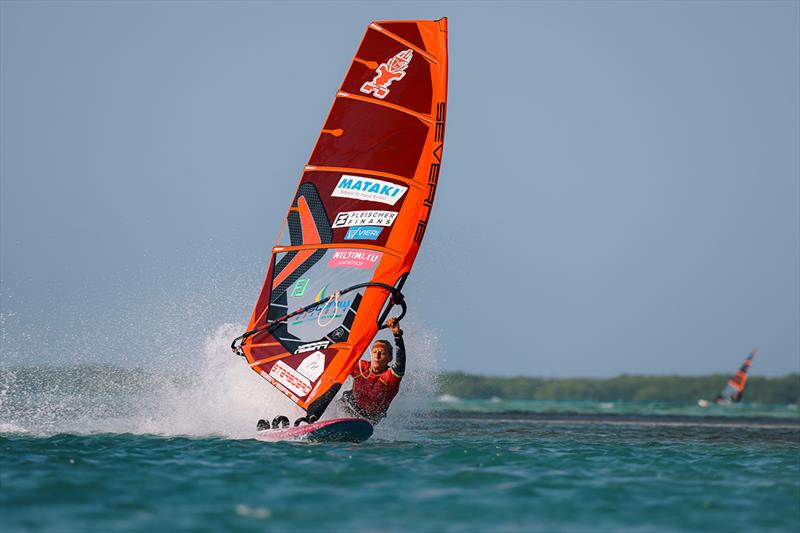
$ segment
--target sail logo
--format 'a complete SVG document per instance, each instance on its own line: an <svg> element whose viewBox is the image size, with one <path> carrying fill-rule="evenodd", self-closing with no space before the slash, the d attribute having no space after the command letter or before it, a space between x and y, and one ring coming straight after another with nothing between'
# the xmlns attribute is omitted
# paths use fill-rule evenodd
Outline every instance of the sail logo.
<svg viewBox="0 0 800 533"><path fill-rule="evenodd" d="M324 371L325 365L325 357L322 351L317 351L306 357L297 368L297 371L312 382L318 379Z"/></svg>
<svg viewBox="0 0 800 533"><path fill-rule="evenodd" d="M340 326L328 334L329 337L334 340L340 340L346 337L348 333L346 329L341 326Z"/></svg>
<svg viewBox="0 0 800 533"><path fill-rule="evenodd" d="M407 187L380 180L349 175L342 175L331 196L378 202L393 205L403 196L408 189Z"/></svg>
<svg viewBox="0 0 800 533"><path fill-rule="evenodd" d="M336 228L358 226L377 226L390 227L394 222L398 213L391 211L376 211L364 210L362 211L355 211L341 212L336 215L332 228Z"/></svg>
<svg viewBox="0 0 800 533"><path fill-rule="evenodd" d="M382 256L382 252L375 252L360 250L343 249L335 251L328 263L328 268L340 268L342 267L367 269L375 266Z"/></svg>
<svg viewBox="0 0 800 533"><path fill-rule="evenodd" d="M360 91L366 94L371 94L380 99L384 99L390 92L389 86L392 82L401 80L406 74L406 70L413 56L413 51L409 48L398 53L384 63L380 64L375 71L375 75L371 82L366 82L361 86Z"/></svg>
<svg viewBox="0 0 800 533"><path fill-rule="evenodd" d="M309 278L300 278L294 285L290 294L291 297L301 297L304 295L310 280Z"/></svg>
<svg viewBox="0 0 800 533"><path fill-rule="evenodd" d="M317 350L321 350L326 348L330 345L330 341L324 340L320 341L301 345L295 350L294 354L299 354L311 351Z"/></svg>
<svg viewBox="0 0 800 533"><path fill-rule="evenodd" d="M429 220L433 202L435 196L441 165L445 126L446 105L443 101L437 104L436 124L434 132L434 142L439 143L434 148L432 152L432 160L429 168L428 181L428 192L427 196L423 201L423 208L425 208L424 217L419 219L413 242L420 244L423 237Z"/></svg>
<svg viewBox="0 0 800 533"><path fill-rule="evenodd" d="M312 321L327 321L344 316L344 314L349 308L352 303L351 299L340 299L336 305L319 305L294 317L290 323L293 326L303 324Z"/></svg>
<svg viewBox="0 0 800 533"><path fill-rule="evenodd" d="M306 396L311 390L311 384L307 378L290 367L282 361L277 361L270 371L269 375L274 379L296 394L300 397Z"/></svg>
<svg viewBox="0 0 800 533"><path fill-rule="evenodd" d="M345 240L376 240L380 235L383 228L371 226L358 226L349 228L345 236Z"/></svg>

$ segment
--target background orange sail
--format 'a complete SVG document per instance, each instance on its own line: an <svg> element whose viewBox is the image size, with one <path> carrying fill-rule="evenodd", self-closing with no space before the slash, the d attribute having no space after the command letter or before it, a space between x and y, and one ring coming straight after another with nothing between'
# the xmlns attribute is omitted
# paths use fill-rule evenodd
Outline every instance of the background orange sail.
<svg viewBox="0 0 800 533"><path fill-rule="evenodd" d="M439 177L445 129L447 79L447 20L374 22L369 25L332 106L304 172L271 257L266 279L250 320L247 333L234 341L233 349L245 357L253 369L315 418L320 416L348 376L350 370L369 345L393 304L401 301L400 291L412 266L427 226Z"/></svg>
<svg viewBox="0 0 800 533"><path fill-rule="evenodd" d="M748 371L757 352L757 349L753 349L749 355L742 364L739 370L727 383L715 400L716 403L723 403L738 402L741 400L748 376Z"/></svg>

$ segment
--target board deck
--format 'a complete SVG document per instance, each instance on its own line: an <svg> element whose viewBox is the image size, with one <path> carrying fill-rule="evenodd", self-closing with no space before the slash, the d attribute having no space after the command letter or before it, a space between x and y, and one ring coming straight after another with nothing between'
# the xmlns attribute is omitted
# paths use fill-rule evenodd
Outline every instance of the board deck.
<svg viewBox="0 0 800 533"><path fill-rule="evenodd" d="M257 432L256 439L269 442L286 441L333 442L345 442L358 443L363 442L370 438L373 433L373 427L371 423L365 420L357 418L342 418L321 421L306 425L276 429L268 429Z"/></svg>

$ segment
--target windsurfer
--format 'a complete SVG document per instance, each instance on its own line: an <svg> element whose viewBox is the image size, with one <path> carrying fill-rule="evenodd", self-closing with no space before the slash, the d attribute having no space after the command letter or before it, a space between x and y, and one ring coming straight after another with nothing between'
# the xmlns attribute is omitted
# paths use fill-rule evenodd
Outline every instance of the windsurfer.
<svg viewBox="0 0 800 533"><path fill-rule="evenodd" d="M352 415L364 418L375 424L385 417L390 404L399 391L399 386L405 370L405 361L406 357L402 331L398 319L393 317L387 320L386 325L393 334L396 351L394 357L391 343L385 340L378 340L374 342L370 353L370 361L360 360L354 367L350 374L354 381L352 389L343 393L342 400L345 407Z"/></svg>

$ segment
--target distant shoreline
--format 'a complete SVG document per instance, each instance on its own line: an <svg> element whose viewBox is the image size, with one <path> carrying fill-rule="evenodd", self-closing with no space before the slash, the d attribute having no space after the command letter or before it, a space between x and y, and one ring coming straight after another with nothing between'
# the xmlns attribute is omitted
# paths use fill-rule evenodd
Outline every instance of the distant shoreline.
<svg viewBox="0 0 800 533"><path fill-rule="evenodd" d="M489 398L496 397L508 400L582 400L605 401L670 401L695 402L699 399L713 399L721 390L731 376L722 374L691 376L668 375L664 376L625 375L609 378L569 378L501 377L484 376L459 372L447 372L440 375L439 382L441 393L464 398ZM769 377L753 376L749 378L743 398L744 403L796 404L800 395L800 374L793 373L779 377Z"/></svg>
<svg viewBox="0 0 800 533"><path fill-rule="evenodd" d="M731 376L722 374L692 376L668 375L624 375L608 378L547 378L527 376L505 377L480 375L461 372L442 372L437 377L439 393L464 398L486 399L501 398L508 400L623 401L660 401L695 402L699 399L714 399ZM169 369L137 368L100 364L83 364L79 365L22 365L0 368L0 385L10 373L35 388L37 383L68 381L81 382L92 389L104 382L112 382L124 388L137 386L148 376L159 376L180 382L179 372ZM743 403L797 404L800 397L800 374L794 373L779 377L753 376L749 378L743 399Z"/></svg>

